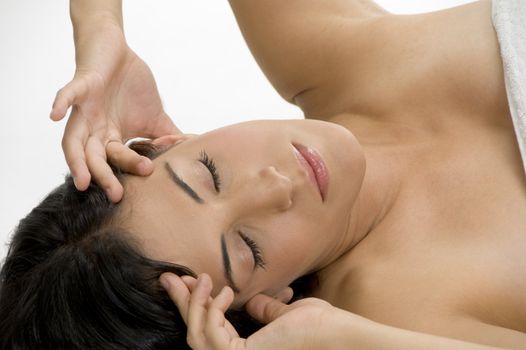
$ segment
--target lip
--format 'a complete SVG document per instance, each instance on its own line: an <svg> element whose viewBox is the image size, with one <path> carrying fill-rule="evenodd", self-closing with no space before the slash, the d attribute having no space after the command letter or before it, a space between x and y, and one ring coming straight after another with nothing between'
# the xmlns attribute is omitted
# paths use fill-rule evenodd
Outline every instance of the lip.
<svg viewBox="0 0 526 350"><path fill-rule="evenodd" d="M297 143L293 143L294 154L299 162L306 171L310 180L319 192L323 201L325 201L327 197L329 182L329 174L325 163L319 153L315 150Z"/></svg>

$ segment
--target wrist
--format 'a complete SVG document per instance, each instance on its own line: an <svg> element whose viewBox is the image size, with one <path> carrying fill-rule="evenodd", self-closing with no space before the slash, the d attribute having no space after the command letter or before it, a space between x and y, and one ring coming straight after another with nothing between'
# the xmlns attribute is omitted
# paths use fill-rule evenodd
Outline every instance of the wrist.
<svg viewBox="0 0 526 350"><path fill-rule="evenodd" d="M89 31L102 24L110 24L119 28L123 31L122 0L70 0L70 17L75 31Z"/></svg>
<svg viewBox="0 0 526 350"><path fill-rule="evenodd" d="M323 349L340 350L346 350L352 347L360 348L360 344L367 344L366 340L376 332L376 327L378 324L368 319L338 308L335 308L334 316L328 326L328 337L327 342L328 346Z"/></svg>
<svg viewBox="0 0 526 350"><path fill-rule="evenodd" d="M327 348L336 350L353 348L360 349L376 349L378 350L398 348L403 349L437 349L490 350L502 349L440 336L412 331L381 324L348 312L340 310L342 313L339 318L332 331L332 339Z"/></svg>

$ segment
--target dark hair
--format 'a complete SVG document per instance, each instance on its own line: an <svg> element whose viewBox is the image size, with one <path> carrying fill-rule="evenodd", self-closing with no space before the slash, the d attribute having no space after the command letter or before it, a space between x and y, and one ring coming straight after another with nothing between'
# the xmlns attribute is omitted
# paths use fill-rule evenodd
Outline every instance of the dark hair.
<svg viewBox="0 0 526 350"><path fill-rule="evenodd" d="M127 233L120 229L114 218L119 205L110 202L101 188L92 183L85 192L76 191L71 177L67 176L65 182L53 191L19 223L12 238L7 257L0 273L0 349L190 349L186 343L186 327L176 307L157 280L163 272L172 272L178 275L196 275L184 266L148 259L140 253L140 248ZM227 317L242 336L248 336L263 326L243 311L228 310ZM133 147L137 151L152 158L163 152L147 143L140 142ZM303 290L306 286L304 280L297 283ZM115 170L119 178L124 175Z"/></svg>

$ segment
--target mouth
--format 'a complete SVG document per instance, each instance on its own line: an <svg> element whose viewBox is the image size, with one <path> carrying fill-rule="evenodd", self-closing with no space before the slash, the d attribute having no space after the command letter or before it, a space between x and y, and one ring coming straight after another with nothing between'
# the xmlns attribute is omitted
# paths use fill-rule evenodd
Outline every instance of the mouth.
<svg viewBox="0 0 526 350"><path fill-rule="evenodd" d="M320 194L322 201L325 201L327 196L329 183L329 174L325 163L319 153L315 150L300 144L295 143L293 144L294 153L301 166L304 168L312 184L316 187Z"/></svg>

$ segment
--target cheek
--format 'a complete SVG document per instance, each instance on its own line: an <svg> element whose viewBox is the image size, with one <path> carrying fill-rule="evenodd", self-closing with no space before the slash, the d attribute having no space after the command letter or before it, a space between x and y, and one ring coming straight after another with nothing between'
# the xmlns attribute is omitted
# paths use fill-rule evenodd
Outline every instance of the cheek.
<svg viewBox="0 0 526 350"><path fill-rule="evenodd" d="M303 226L289 227L285 230L277 231L270 243L272 256L268 256L277 269L284 269L288 272L293 271L301 271L307 266L312 259L320 253L323 248L319 243L319 234L312 229Z"/></svg>

